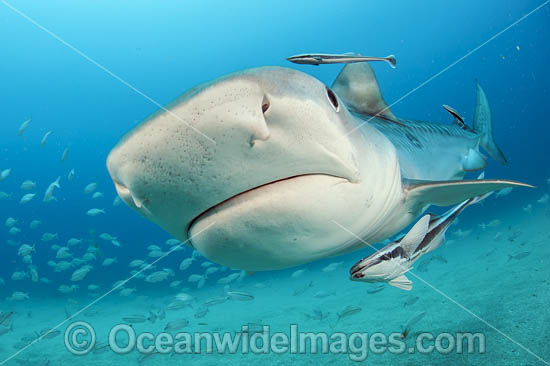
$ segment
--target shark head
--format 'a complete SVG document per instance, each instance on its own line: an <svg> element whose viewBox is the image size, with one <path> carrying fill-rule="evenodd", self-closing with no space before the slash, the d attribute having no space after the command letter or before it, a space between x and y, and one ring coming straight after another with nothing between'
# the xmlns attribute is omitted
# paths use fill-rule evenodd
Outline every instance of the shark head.
<svg viewBox="0 0 550 366"><path fill-rule="evenodd" d="M295 70L277 67L265 67L239 72L193 88L162 110L151 116L130 132L112 149L107 160L107 166L118 193L124 202L143 216L159 225L178 240L186 241L210 260L230 267L253 271L285 268L356 249L359 245L354 235L338 227L336 223L356 233L364 232L365 222L357 226L363 217L374 228L376 220L366 219L364 213L379 212L385 202L376 203L376 190L389 189L398 169L394 155L385 153L382 159L373 159L374 155L385 142L374 128L364 127L374 138L365 140L364 134L345 134L356 127L356 121L336 94L316 78ZM387 180L384 171L393 176Z"/></svg>

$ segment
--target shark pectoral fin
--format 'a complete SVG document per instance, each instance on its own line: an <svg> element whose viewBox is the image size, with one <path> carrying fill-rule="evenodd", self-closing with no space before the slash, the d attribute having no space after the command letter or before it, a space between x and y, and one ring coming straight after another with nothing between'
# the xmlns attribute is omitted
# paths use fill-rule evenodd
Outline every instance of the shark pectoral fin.
<svg viewBox="0 0 550 366"><path fill-rule="evenodd" d="M412 288L412 282L404 275L402 275L388 282L390 285L403 290L410 291Z"/></svg>
<svg viewBox="0 0 550 366"><path fill-rule="evenodd" d="M430 220L430 215L424 215L409 231L400 241L400 245L403 250L408 258L413 254L415 250L422 242L426 235L428 231Z"/></svg>
<svg viewBox="0 0 550 366"><path fill-rule="evenodd" d="M331 88L345 103L351 110L357 113L375 116L379 116L392 122L402 124L389 108L383 98L375 75L370 65L365 62L346 65L335 80Z"/></svg>
<svg viewBox="0 0 550 366"><path fill-rule="evenodd" d="M509 187L525 187L534 188L534 186L524 183L507 180L468 180L446 181L428 181L408 180L404 182L406 198L406 204L410 212L414 213L422 210L428 205L432 204L438 206L448 206L460 203L470 198L483 195L487 193Z"/></svg>

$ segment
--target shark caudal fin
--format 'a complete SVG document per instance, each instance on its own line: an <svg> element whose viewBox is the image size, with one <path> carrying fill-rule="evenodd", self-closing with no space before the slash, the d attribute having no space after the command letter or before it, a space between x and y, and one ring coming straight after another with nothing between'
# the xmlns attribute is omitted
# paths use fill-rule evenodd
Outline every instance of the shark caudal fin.
<svg viewBox="0 0 550 366"><path fill-rule="evenodd" d="M423 211L428 205L432 204L438 206L450 206L464 201L473 197L486 195L484 194L509 187L524 187L535 188L531 185L519 182L507 180L482 180L431 181L404 180L404 189L406 196L406 204L411 212L416 212Z"/></svg>
<svg viewBox="0 0 550 366"><path fill-rule="evenodd" d="M474 130L481 135L480 144L488 153L493 158L502 164L507 164L507 160L502 152L495 142L493 137L491 115L489 104L486 96L480 85L476 81L476 92L477 90L476 102L473 125Z"/></svg>

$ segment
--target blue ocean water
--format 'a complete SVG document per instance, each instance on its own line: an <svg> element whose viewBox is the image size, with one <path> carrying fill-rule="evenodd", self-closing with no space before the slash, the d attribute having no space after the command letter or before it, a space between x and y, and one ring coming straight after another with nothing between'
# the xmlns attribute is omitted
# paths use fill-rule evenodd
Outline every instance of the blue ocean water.
<svg viewBox="0 0 550 366"><path fill-rule="evenodd" d="M1 86L0 170L11 169L10 175L0 183L0 190L10 196L0 200L1 246L0 311L14 311L12 329L0 335L0 364L140 364L194 364L262 362L269 364L355 363L346 356L330 354L208 355L142 357L137 351L121 356L109 351L76 356L67 351L63 338L67 325L82 318L101 331L101 341L106 342L107 330L128 316L164 308L177 293L185 292L195 298L191 307L168 313L166 319L134 326L153 332L161 331L169 320L189 318L189 330L232 331L249 322L288 330L289 324L298 324L309 331L393 332L418 312L427 312L414 331L434 332L484 332L488 342L485 354L371 354L363 364L545 365L550 363L549 338L543 326L550 321L547 305L550 298L548 259L548 203L543 199L549 188L547 117L549 113L550 3L508 28L544 2L540 1L467 1L450 4L445 2L363 1L329 2L203 1L34 2L0 1ZM440 105L449 104L471 122L474 112L476 79L482 85L490 101L495 139L510 161L508 167L491 160L485 172L488 178L512 179L535 185L536 189L515 190L508 196L488 198L483 204L468 208L448 233L449 240L418 273L437 289L417 281L411 293L389 287L376 294L367 293L370 285L349 281L348 267L373 251L369 249L291 269L244 276L234 288L254 295L254 301L229 301L212 307L204 318L194 318L201 304L225 291L216 281L234 270L214 274L200 290L188 275L204 273L201 257L186 271L178 271L181 260L192 255L190 247L167 256L154 269L173 268L175 276L159 284L134 279L125 287L137 290L125 298L115 291L88 309L97 313L81 314L59 326L60 336L21 345L22 337L65 322L67 305L73 315L108 291L114 282L130 277L129 261L147 258L149 244L165 248L170 235L123 204L113 208L116 193L105 163L110 150L136 124L192 87L239 70L268 65L298 68L330 86L342 65L293 65L284 58L306 52L338 53L355 52L376 56L397 55L396 70L382 63L373 65L385 100L390 104L407 94L392 110L399 117L446 123L452 120ZM83 238L86 244L70 250L81 258L89 245L99 248L92 269L83 281L70 282L71 273L80 266L55 273L47 261L58 261L53 245L63 246L71 238ZM29 278L28 266L16 252L22 243L37 244L31 260L41 277L47 277L52 283L34 282ZM36 181L35 199L21 206L22 181ZM55 202L42 203L45 190L60 175L61 179ZM105 197L94 200L82 190L94 181ZM13 236L3 223L12 216L21 232ZM58 286L78 284L80 289L68 295L59 293ZM359 313L337 319L347 305L362 308ZM98 237L107 232L120 240L120 248ZM17 290L29 295L24 301L7 300ZM85 214L91 208L105 209L106 213L92 218ZM40 240L44 233L58 233L58 238L46 243ZM33 118L22 136L16 136L21 123ZM117 257L117 263L104 268L103 259ZM28 273L23 280L11 280L16 271ZM43 148L40 142L47 131L53 131ZM41 220L39 228L29 229L31 220ZM98 284L100 291L87 291L88 284ZM66 161L60 161L65 147L70 147ZM70 182L66 177L72 168L76 174ZM321 270L335 262L335 271ZM291 276L300 269L307 270L300 276ZM496 219L494 226L479 227ZM517 259L507 256L530 253ZM183 281L173 289L171 281Z"/></svg>

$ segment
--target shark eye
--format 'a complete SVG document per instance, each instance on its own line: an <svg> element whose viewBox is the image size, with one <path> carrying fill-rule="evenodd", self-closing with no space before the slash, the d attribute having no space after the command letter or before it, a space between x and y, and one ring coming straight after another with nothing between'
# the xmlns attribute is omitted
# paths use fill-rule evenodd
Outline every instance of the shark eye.
<svg viewBox="0 0 550 366"><path fill-rule="evenodd" d="M334 108L337 113L339 110L339 105L338 100L335 94L334 93L330 88L326 87L327 92L327 96L330 102Z"/></svg>
<svg viewBox="0 0 550 366"><path fill-rule="evenodd" d="M265 95L262 102L262 113L264 113L265 114L268 109L269 109L270 105L269 101Z"/></svg>

